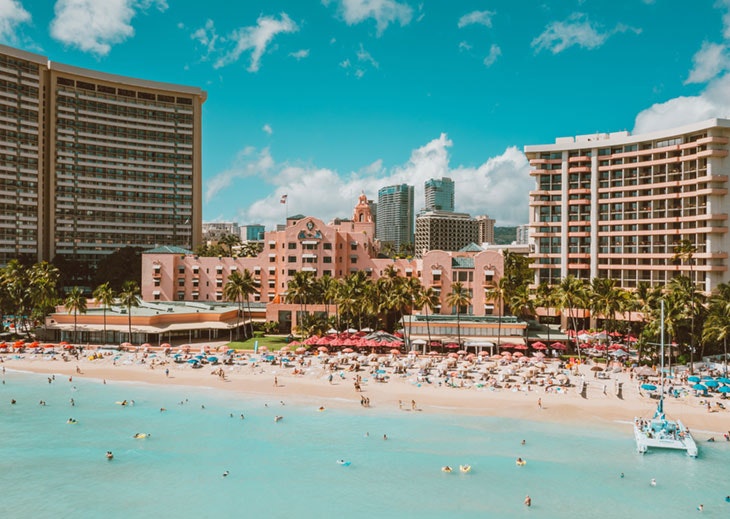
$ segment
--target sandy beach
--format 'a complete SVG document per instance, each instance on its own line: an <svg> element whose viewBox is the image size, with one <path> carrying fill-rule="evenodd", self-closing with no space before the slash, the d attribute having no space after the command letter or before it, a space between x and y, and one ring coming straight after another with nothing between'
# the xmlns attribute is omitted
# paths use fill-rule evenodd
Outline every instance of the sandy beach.
<svg viewBox="0 0 730 519"><path fill-rule="evenodd" d="M89 378L111 383L118 381L184 386L194 391L194 387L209 387L269 398L274 402L291 401L306 405L358 409L362 412L394 411L398 410L492 416L553 422L574 426L580 423L626 429L635 416L651 417L658 402L639 388L639 383L626 372L610 373L608 379L598 379L588 365L582 365L570 375L570 386L546 391L546 385L510 383L510 387L491 388L472 378L452 378L453 387L445 384L446 378L431 375L429 383L419 376L416 367L397 373L393 365L377 365L387 382L376 382L373 366L363 365L358 372L350 371L352 356L345 363L342 355L319 356L293 357L291 367L261 361L261 355L239 353L233 365L206 365L196 370L188 363L175 363L172 356L157 352L152 354L106 351L100 358L88 359L94 350L90 349L77 359L71 355L65 362L59 354L53 356L29 353L2 355L4 369L54 375L68 379ZM696 396L690 389L683 397L666 399L666 410L669 417L679 418L694 431L699 442L712 437L724 442L723 434L730 431L730 400L722 400L717 392L709 399ZM495 367L490 377L493 381L506 370L518 370L520 364ZM576 385L582 378L587 384L585 397L578 393ZM557 361L546 361L545 373L557 370ZM620 398L615 391L616 381L623 384ZM417 357L410 360L414 365L428 358ZM360 375L360 392L355 389L355 381ZM477 361L472 366L476 374L481 362ZM363 406L363 398L369 399L369 406ZM393 357L396 367L401 361ZM337 369L329 368L335 362ZM524 362L522 369L530 367ZM434 363L439 359L427 359Z"/></svg>

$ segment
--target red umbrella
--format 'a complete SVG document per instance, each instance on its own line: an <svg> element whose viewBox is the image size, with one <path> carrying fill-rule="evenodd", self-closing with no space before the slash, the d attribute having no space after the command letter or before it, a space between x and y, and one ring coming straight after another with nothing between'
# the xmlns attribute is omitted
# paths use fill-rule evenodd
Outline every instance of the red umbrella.
<svg viewBox="0 0 730 519"><path fill-rule="evenodd" d="M559 342L555 342L550 345L550 346L552 349L559 350L566 350L567 348L563 343Z"/></svg>
<svg viewBox="0 0 730 519"><path fill-rule="evenodd" d="M545 343L544 343L540 341L536 341L531 345L533 349L545 349L546 347Z"/></svg>
<svg viewBox="0 0 730 519"><path fill-rule="evenodd" d="M328 348L324 346L321 346L317 348L318 351L323 353L327 353L328 352Z"/></svg>
<svg viewBox="0 0 730 519"><path fill-rule="evenodd" d="M160 346L160 347L165 348L171 348L171 344L167 343L162 343Z"/></svg>
<svg viewBox="0 0 730 519"><path fill-rule="evenodd" d="M518 351L513 354L513 357L518 358L523 357L524 355L523 353Z"/></svg>
<svg viewBox="0 0 730 519"><path fill-rule="evenodd" d="M459 344L455 343L449 343L444 346L448 349L457 349L459 348Z"/></svg>
<svg viewBox="0 0 730 519"><path fill-rule="evenodd" d="M460 350L456 352L458 355L466 355L468 352L465 350Z"/></svg>
<svg viewBox="0 0 730 519"><path fill-rule="evenodd" d="M341 351L344 353L352 353L355 351L351 348L345 348Z"/></svg>
<svg viewBox="0 0 730 519"><path fill-rule="evenodd" d="M329 345L331 341L329 337L323 336L318 339L316 343L318 345Z"/></svg>
<svg viewBox="0 0 730 519"><path fill-rule="evenodd" d="M528 347L522 344L515 344L513 347L513 349L518 350L527 350L528 348Z"/></svg>
<svg viewBox="0 0 730 519"><path fill-rule="evenodd" d="M481 356L485 356L489 355L489 352L487 350L483 350L479 352L480 357Z"/></svg>
<svg viewBox="0 0 730 519"><path fill-rule="evenodd" d="M450 358L458 359L458 354L457 354L453 352L451 353L449 353L448 356Z"/></svg>
<svg viewBox="0 0 730 519"><path fill-rule="evenodd" d="M298 341L294 340L289 343L290 346L300 346L301 343Z"/></svg>

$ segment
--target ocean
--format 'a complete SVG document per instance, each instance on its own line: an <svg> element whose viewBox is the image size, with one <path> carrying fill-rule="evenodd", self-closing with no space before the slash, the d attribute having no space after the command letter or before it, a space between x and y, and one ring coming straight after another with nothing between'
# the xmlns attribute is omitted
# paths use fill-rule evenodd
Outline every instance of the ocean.
<svg viewBox="0 0 730 519"><path fill-rule="evenodd" d="M500 518L523 517L528 514L546 518L596 517L601 518L687 517L702 503L705 517L730 517L730 504L724 501L730 490L730 442L701 443L698 460L677 452L635 453L630 421L603 428L586 426L582 428L536 422L435 413L328 406L328 401L283 402L213 389L68 379L59 375L50 385L46 376L8 371L0 388L0 505L4 518L144 518L157 516L183 518L259 517L266 518L442 518L456 515ZM460 464L472 465L470 473L459 473ZM456 469L449 474L441 471L446 464ZM526 465L517 467L516 457L526 459ZM523 502L528 494L533 502L529 509ZM136 432L150 435L144 439L133 438ZM114 459L106 460L105 452L113 451Z"/></svg>

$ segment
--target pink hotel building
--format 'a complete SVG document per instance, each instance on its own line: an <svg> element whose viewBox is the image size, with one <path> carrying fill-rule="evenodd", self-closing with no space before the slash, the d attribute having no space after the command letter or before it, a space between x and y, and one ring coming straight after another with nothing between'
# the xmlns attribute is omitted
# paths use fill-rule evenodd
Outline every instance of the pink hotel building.
<svg viewBox="0 0 730 519"><path fill-rule="evenodd" d="M452 315L452 309L445 303L453 282L460 280L473 297L468 313L474 316L499 315L499 308L485 297L486 290L494 287L503 272L503 257L500 251L485 251L473 245L460 252L431 251L421 259L399 259L377 258L377 244L374 238L375 226L367 199L363 193L355 207L352 220L337 220L328 225L313 217L296 216L288 218L285 230L266 232L263 251L256 257L199 257L183 249L152 250L142 255L142 299L149 302L175 301L186 302L192 306L201 306L205 303L225 302L224 287L231 272L248 269L253 275L259 288L250 301L259 309L256 319L264 321L263 306L266 320L295 324L298 305L285 304L284 300L289 279L298 271L311 271L317 278L327 274L334 278L343 278L356 271L364 271L374 280L382 276L386 267L393 265L401 276L418 277L424 286L433 287L442 299L436 314ZM472 335L484 335L484 327L475 326ZM324 311L324 307L309 305L309 311Z"/></svg>
<svg viewBox="0 0 730 519"><path fill-rule="evenodd" d="M690 275L708 293L720 283L730 281L728 273L728 213L729 207L728 192L730 120L712 119L682 127L634 136L626 132L557 138L555 144L524 147L536 181L536 189L530 192L530 237L535 247L531 256L537 284L544 281L554 285L569 274L584 280L600 277L616 279L624 288L635 288L640 281L662 286L678 274ZM697 248L692 263L675 261L675 246L682 240L688 240Z"/></svg>

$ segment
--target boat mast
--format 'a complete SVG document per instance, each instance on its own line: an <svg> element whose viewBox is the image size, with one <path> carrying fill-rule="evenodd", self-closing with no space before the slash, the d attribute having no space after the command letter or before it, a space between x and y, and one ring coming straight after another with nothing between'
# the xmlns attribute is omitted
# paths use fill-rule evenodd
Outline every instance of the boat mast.
<svg viewBox="0 0 730 519"><path fill-rule="evenodd" d="M664 334L665 319L664 312L664 298L661 301L661 311L660 334L660 354L661 358L660 371L660 400L659 405L657 410L657 414L659 415L663 414L664 384L664 340L665 342Z"/></svg>

